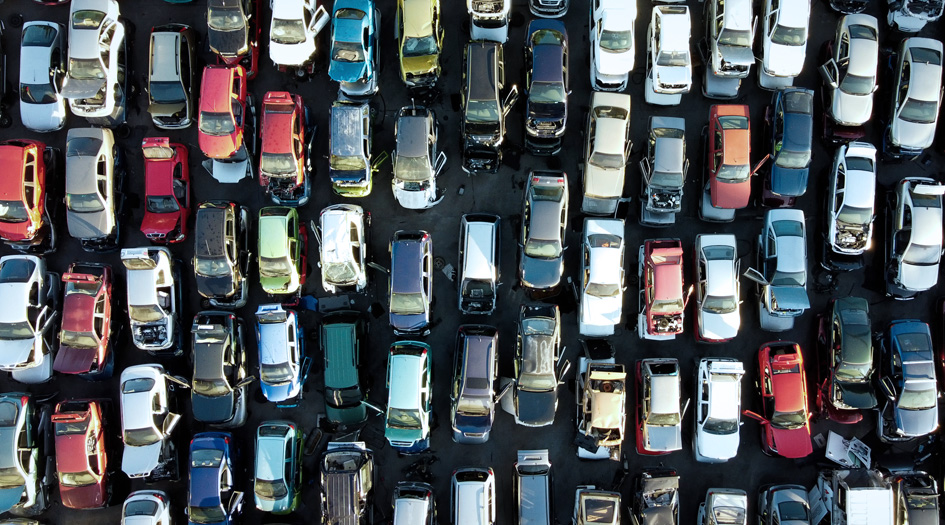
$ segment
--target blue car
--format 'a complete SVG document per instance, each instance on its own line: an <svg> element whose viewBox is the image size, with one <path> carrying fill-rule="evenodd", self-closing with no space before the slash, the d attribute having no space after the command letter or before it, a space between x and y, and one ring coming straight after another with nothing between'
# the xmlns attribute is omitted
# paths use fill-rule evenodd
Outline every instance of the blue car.
<svg viewBox="0 0 945 525"><path fill-rule="evenodd" d="M280 403L300 396L302 384L305 378L305 361L303 332L295 311L285 309L279 304L266 304L259 306L256 312L256 327L257 345L259 350L260 382L262 392L268 401Z"/></svg>
<svg viewBox="0 0 945 525"><path fill-rule="evenodd" d="M235 449L232 434L224 432L203 432L195 435L190 444L190 459L187 515L189 524L214 524L229 525L234 523L242 507L243 493L234 489L235 482L234 477Z"/></svg>
<svg viewBox="0 0 945 525"><path fill-rule="evenodd" d="M258 426L256 434L256 445L254 487L254 498L257 509L276 514L287 514L294 511L300 503L301 479L302 475L301 464L303 434L296 424L290 421L264 421Z"/></svg>
<svg viewBox="0 0 945 525"><path fill-rule="evenodd" d="M763 201L765 206L774 207L793 206L797 197L801 196L806 192L811 158L814 94L813 90L798 88L785 88L776 91L766 113L766 124L769 130L771 165L764 183Z"/></svg>
<svg viewBox="0 0 945 525"><path fill-rule="evenodd" d="M332 20L329 74L331 79L340 83L340 89L343 95L349 98L361 98L373 96L378 90L378 73L377 68L379 63L377 35L380 15L372 0L339 0L334 3Z"/></svg>

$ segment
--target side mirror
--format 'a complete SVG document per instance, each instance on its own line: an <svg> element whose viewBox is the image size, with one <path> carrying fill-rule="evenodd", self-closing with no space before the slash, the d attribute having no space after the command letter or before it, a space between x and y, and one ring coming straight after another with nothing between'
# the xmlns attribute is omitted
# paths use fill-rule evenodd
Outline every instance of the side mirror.
<svg viewBox="0 0 945 525"><path fill-rule="evenodd" d="M170 435L176 427L180 420L181 416L170 412L164 420L162 427L162 432L165 437L170 436Z"/></svg>
<svg viewBox="0 0 945 525"><path fill-rule="evenodd" d="M175 384L188 390L191 386L185 379L175 376L168 374L164 374L163 376L165 380Z"/></svg>
<svg viewBox="0 0 945 525"><path fill-rule="evenodd" d="M771 156L770 153L766 154L764 158L763 158L759 161L751 172L750 175L751 176L755 175L758 170L769 160Z"/></svg>
<svg viewBox="0 0 945 525"><path fill-rule="evenodd" d="M495 403L499 403L502 399L511 389L514 383L513 381L510 381L504 385L495 398Z"/></svg>
<svg viewBox="0 0 945 525"><path fill-rule="evenodd" d="M897 398L892 380L887 376L883 376L879 382L879 385L884 394L890 401L895 402Z"/></svg>
<svg viewBox="0 0 945 525"><path fill-rule="evenodd" d="M256 380L255 376L252 376L252 375L245 378L239 382L234 386L234 389L240 389L251 384Z"/></svg>
<svg viewBox="0 0 945 525"><path fill-rule="evenodd" d="M232 515L238 513L242 504L244 493L240 491L235 491L231 496L228 505L228 513Z"/></svg>

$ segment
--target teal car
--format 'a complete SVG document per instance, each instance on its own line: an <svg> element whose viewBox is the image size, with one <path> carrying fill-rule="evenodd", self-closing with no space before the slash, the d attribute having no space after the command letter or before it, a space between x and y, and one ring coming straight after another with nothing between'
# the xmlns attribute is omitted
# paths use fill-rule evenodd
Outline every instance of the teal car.
<svg viewBox="0 0 945 525"><path fill-rule="evenodd" d="M293 512L299 506L302 470L301 465L303 434L295 423L288 421L265 421L258 426L256 434L254 481L254 501L257 509L275 514L287 514Z"/></svg>
<svg viewBox="0 0 945 525"><path fill-rule="evenodd" d="M366 393L364 389L359 367L366 326L357 311L346 311L333 312L324 316L320 332L320 339L324 361L325 401L327 418L332 424L349 425L363 423L367 418L366 407L363 403Z"/></svg>
<svg viewBox="0 0 945 525"><path fill-rule="evenodd" d="M432 402L431 350L429 345L421 342L409 341L397 341L390 347L387 376L387 384L389 391L387 410L385 420L385 436L392 447L402 454L419 453L429 449Z"/></svg>
<svg viewBox="0 0 945 525"><path fill-rule="evenodd" d="M272 295L298 294L305 279L306 252L305 248L306 234L304 227L300 227L299 215L295 208L275 206L260 209L258 221L259 239L258 243L260 284L265 292Z"/></svg>

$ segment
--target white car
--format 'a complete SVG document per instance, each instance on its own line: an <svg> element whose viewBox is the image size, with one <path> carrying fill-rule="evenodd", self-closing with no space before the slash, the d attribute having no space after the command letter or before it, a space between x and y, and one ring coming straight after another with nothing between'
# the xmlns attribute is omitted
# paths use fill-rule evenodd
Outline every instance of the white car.
<svg viewBox="0 0 945 525"><path fill-rule="evenodd" d="M316 51L316 42L318 33L331 20L324 6L317 6L316 0L269 0L272 11L269 52L270 58L277 67L310 67Z"/></svg>
<svg viewBox="0 0 945 525"><path fill-rule="evenodd" d="M171 251L164 247L121 249L121 260L126 269L127 304L133 343L140 349L155 352L171 350L176 355L182 352L179 342L179 311L180 289L179 277L174 267Z"/></svg>
<svg viewBox="0 0 945 525"><path fill-rule="evenodd" d="M649 104L674 105L681 103L681 95L690 91L692 83L690 44L690 19L688 6L679 6L655 5L652 10L651 19L647 32L647 63L645 99Z"/></svg>
<svg viewBox="0 0 945 525"><path fill-rule="evenodd" d="M839 22L835 39L832 43L832 51L830 60L819 68L820 73L825 83L825 105L829 117L840 126L859 126L865 124L872 117L873 103L873 95L877 88L877 71L879 55L878 32L878 24L875 17L864 14L845 15Z"/></svg>
<svg viewBox="0 0 945 525"><path fill-rule="evenodd" d="M760 86L765 89L772 89L793 84L793 79L801 73L805 61L808 36L810 12L810 0L766 0L763 18L760 25L763 29L761 67L758 72Z"/></svg>
<svg viewBox="0 0 945 525"><path fill-rule="evenodd" d="M840 146L835 153L832 168L829 174L826 209L827 217L827 228L824 266L836 270L852 270L862 266L861 256L871 247L872 225L875 215L874 205L876 189L876 148L871 144L863 142L854 142Z"/></svg>
<svg viewBox="0 0 945 525"><path fill-rule="evenodd" d="M178 414L170 412L168 387L163 366L156 364L145 364L127 367L120 375L121 432L124 449L122 455L122 471L130 478L153 477L171 462L177 461L174 455L174 446L169 437L181 418Z"/></svg>
<svg viewBox="0 0 945 525"><path fill-rule="evenodd" d="M937 284L943 247L943 197L945 185L930 178L920 177L906 177L896 184L887 214L888 219L886 246L886 294L901 299L912 298L918 293L932 288Z"/></svg>
<svg viewBox="0 0 945 525"><path fill-rule="evenodd" d="M585 133L585 153L583 167L583 196L581 212L592 215L613 215L622 196L625 179L625 169L632 146L630 139L630 117L631 99L629 94L603 93L594 91L591 96L590 107Z"/></svg>
<svg viewBox="0 0 945 525"><path fill-rule="evenodd" d="M727 488L708 488L704 502L700 504L696 521L696 525L748 525L748 496L744 490ZM792 523L790 520L785 523ZM792 522L799 525L798 522Z"/></svg>
<svg viewBox="0 0 945 525"><path fill-rule="evenodd" d="M585 218L582 247L583 255L580 281L581 291L579 310L579 331L580 335L600 337L612 335L617 324L621 322L625 273L624 262L625 245L624 238L625 222L621 219L597 219Z"/></svg>
<svg viewBox="0 0 945 525"><path fill-rule="evenodd" d="M622 91L627 88L630 71L634 69L635 61L634 26L637 15L637 0L593 0L590 4L590 76L592 88L601 91Z"/></svg>
<svg viewBox="0 0 945 525"><path fill-rule="evenodd" d="M319 219L319 264L321 271L322 288L329 293L336 293L340 287L351 288L360 293L367 285L366 260L367 244L365 240L365 220L363 210L360 206L345 204L331 205L322 210Z"/></svg>
<svg viewBox="0 0 945 525"><path fill-rule="evenodd" d="M935 134L942 97L943 45L941 41L928 38L912 37L903 40L898 55L897 67L893 73L895 79L892 90L890 114L883 142L884 153L894 157L915 157L931 145Z"/></svg>
<svg viewBox="0 0 945 525"><path fill-rule="evenodd" d="M737 335L740 328L739 293L739 265L737 251L737 240L733 234L698 234L695 241L696 265L695 265L696 336L698 341L715 343L729 341Z"/></svg>
<svg viewBox="0 0 945 525"><path fill-rule="evenodd" d="M729 99L737 97L742 79L748 76L755 59L752 49L754 36L752 0L710 0L705 9L706 37L708 45L708 63L704 69L703 95L710 98Z"/></svg>
<svg viewBox="0 0 945 525"><path fill-rule="evenodd" d="M696 397L693 438L693 453L698 462L716 463L728 461L736 456L740 441L739 435L741 404L741 380L745 372L743 363L731 358L702 358L699 363L695 387Z"/></svg>
<svg viewBox="0 0 945 525"><path fill-rule="evenodd" d="M61 95L60 90L64 72L63 55L63 29L61 25L53 22L36 21L24 23L22 30L20 56L20 115L24 126L35 132L47 132L59 130L64 126L67 114L65 98Z"/></svg>
<svg viewBox="0 0 945 525"><path fill-rule="evenodd" d="M117 0L72 0L70 12L68 66L61 94L67 98L72 112L89 120L91 124L112 125L124 122L126 83L125 58L125 26L119 20L119 5Z"/></svg>
<svg viewBox="0 0 945 525"><path fill-rule="evenodd" d="M130 493L122 505L121 525L170 525L170 501L166 493L161 491L141 490Z"/></svg>
<svg viewBox="0 0 945 525"><path fill-rule="evenodd" d="M0 310L0 370L11 372L14 379L24 383L40 383L49 380L53 373L53 353L57 331L55 321L57 317L56 302L59 296L59 275L48 272L44 258L26 255L10 255L0 258L0 296L4 297L5 307Z"/></svg>

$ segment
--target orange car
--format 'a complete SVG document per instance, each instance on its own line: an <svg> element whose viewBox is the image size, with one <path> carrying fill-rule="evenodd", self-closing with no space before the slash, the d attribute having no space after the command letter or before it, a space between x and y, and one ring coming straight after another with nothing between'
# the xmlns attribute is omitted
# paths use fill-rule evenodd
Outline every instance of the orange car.
<svg viewBox="0 0 945 525"><path fill-rule="evenodd" d="M46 198L45 183L47 164L54 160L52 153L41 141L25 140L7 140L0 143L0 165L5 167L4 174L0 178L0 238L10 246L19 251L27 253L48 253L54 249L55 237L46 213L45 202Z"/></svg>
<svg viewBox="0 0 945 525"><path fill-rule="evenodd" d="M248 103L247 74L244 66L225 66L211 65L203 69L199 105L198 142L201 150L209 158L222 160L235 156L243 145L246 120L252 116L246 114L251 110Z"/></svg>
<svg viewBox="0 0 945 525"><path fill-rule="evenodd" d="M710 116L706 139L706 149L707 155L705 175L706 181L700 209L700 216L704 221L727 222L734 220L735 210L748 206L751 190L750 177L759 166L752 170L750 164L750 128L749 109L747 105L713 105L710 110Z"/></svg>

